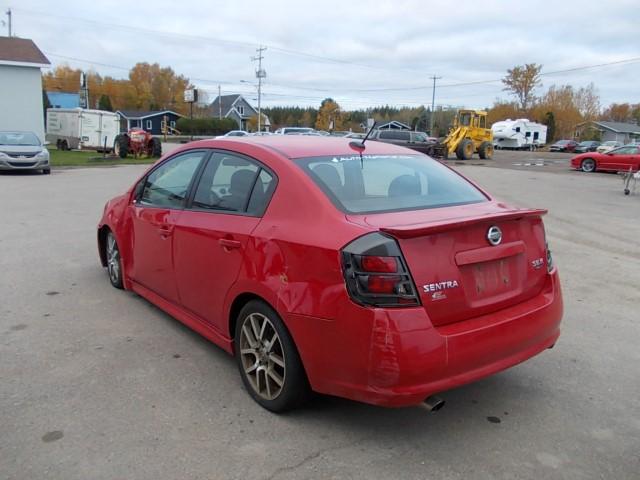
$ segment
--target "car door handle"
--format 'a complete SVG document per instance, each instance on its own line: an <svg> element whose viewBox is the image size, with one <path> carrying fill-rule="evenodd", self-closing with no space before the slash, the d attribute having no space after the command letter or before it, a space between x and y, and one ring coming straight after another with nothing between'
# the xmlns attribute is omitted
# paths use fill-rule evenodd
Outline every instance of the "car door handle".
<svg viewBox="0 0 640 480"><path fill-rule="evenodd" d="M241 242L235 240L223 238L220 238L218 242L225 250L236 249L242 248L241 247Z"/></svg>
<svg viewBox="0 0 640 480"><path fill-rule="evenodd" d="M165 225L164 226L160 226L158 229L160 233L159 233L161 238L165 239L172 235L173 231L173 226L169 226Z"/></svg>

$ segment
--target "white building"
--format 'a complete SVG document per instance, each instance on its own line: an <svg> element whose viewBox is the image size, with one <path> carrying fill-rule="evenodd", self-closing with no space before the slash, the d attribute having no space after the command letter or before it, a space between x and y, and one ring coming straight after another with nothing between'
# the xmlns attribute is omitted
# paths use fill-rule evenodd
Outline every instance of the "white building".
<svg viewBox="0 0 640 480"><path fill-rule="evenodd" d="M46 68L50 66L50 62L38 48L32 40L12 37L0 37L0 131L33 131L43 143L45 139L43 95L41 73L41 68Z"/></svg>

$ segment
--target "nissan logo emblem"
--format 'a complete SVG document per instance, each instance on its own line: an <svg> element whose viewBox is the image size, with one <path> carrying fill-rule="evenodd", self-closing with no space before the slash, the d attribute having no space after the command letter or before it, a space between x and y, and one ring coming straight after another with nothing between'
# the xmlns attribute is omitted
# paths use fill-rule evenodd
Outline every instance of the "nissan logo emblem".
<svg viewBox="0 0 640 480"><path fill-rule="evenodd" d="M486 238L491 245L496 246L500 244L502 240L502 233L499 227L495 226L491 226L488 230Z"/></svg>

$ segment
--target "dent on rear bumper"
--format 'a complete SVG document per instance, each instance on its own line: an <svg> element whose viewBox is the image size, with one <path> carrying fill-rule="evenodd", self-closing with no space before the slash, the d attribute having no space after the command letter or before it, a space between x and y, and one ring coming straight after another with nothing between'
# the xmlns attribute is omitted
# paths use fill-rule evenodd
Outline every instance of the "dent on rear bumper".
<svg viewBox="0 0 640 480"><path fill-rule="evenodd" d="M405 406L419 403L430 395L475 381L520 363L553 345L560 334L559 326L563 308L558 276L554 271L542 292L531 300L491 314L437 328L433 327L423 309L367 309L350 306L338 320L330 321L290 314L288 322L298 347L313 389L321 393L336 395L368 403L387 406Z"/></svg>

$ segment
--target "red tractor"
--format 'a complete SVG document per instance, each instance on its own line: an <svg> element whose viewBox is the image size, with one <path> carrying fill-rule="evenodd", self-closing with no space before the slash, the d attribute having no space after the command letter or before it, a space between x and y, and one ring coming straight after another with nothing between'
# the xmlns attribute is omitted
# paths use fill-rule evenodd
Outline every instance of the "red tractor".
<svg viewBox="0 0 640 480"><path fill-rule="evenodd" d="M114 141L114 153L121 158L126 158L130 152L134 157L138 157L144 154L148 157L161 157L162 151L161 142L159 138L155 138L148 132L139 128L133 128L127 132L117 135Z"/></svg>

